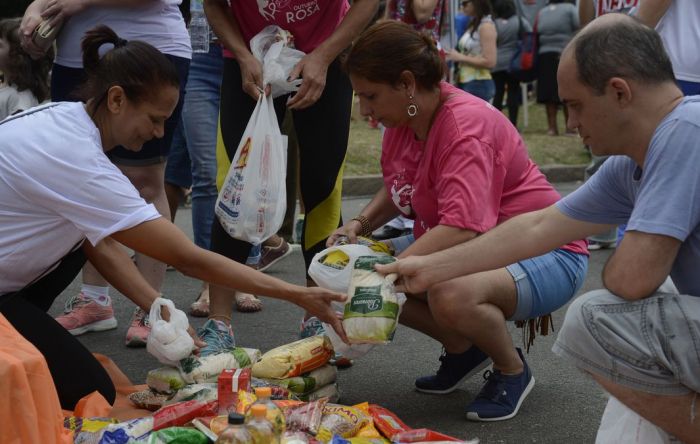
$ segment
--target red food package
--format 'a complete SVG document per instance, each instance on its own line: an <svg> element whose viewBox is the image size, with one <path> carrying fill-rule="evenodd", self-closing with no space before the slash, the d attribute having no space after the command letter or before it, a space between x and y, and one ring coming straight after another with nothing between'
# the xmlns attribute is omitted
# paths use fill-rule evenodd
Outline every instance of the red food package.
<svg viewBox="0 0 700 444"><path fill-rule="evenodd" d="M410 431L413 430L404 423L392 412L378 405L370 404L369 411L374 422L375 427L387 438L393 441L393 437L398 433Z"/></svg>
<svg viewBox="0 0 700 444"><path fill-rule="evenodd" d="M165 428L175 426L183 426L195 418L205 416L211 416L216 415L218 408L218 401L205 402L196 400L191 400L173 404L163 407L153 414L154 422L153 430L156 431Z"/></svg>
<svg viewBox="0 0 700 444"><path fill-rule="evenodd" d="M220 413L234 412L238 401L238 391L250 391L251 385L251 368L243 369L226 369L218 376L218 397Z"/></svg>
<svg viewBox="0 0 700 444"><path fill-rule="evenodd" d="M294 431L308 432L312 435L317 435L323 414L324 407L328 401L328 398L321 398L319 400L286 408L284 412L286 419L286 424L287 430Z"/></svg>
<svg viewBox="0 0 700 444"><path fill-rule="evenodd" d="M415 429L398 433L392 437L392 441L407 443L433 441L450 441L463 442L463 440L448 436L428 429L423 428L421 429Z"/></svg>

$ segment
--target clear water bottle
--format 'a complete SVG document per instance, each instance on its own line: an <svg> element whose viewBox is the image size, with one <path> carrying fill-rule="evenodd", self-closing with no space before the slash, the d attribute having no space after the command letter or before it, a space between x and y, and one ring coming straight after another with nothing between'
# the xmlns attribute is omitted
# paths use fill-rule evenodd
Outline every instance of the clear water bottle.
<svg viewBox="0 0 700 444"><path fill-rule="evenodd" d="M210 28L204 12L202 0L192 0L190 9L191 17L189 28L192 50L196 53L208 53L211 36Z"/></svg>
<svg viewBox="0 0 700 444"><path fill-rule="evenodd" d="M244 424L245 419L243 415L233 413L229 413L228 420L229 426L219 435L216 441L216 444L253 444L253 440L252 436Z"/></svg>

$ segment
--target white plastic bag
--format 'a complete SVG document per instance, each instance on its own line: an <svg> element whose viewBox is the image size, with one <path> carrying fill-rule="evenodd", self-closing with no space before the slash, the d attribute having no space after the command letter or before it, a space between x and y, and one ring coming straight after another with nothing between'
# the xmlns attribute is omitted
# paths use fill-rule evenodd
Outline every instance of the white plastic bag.
<svg viewBox="0 0 700 444"><path fill-rule="evenodd" d="M263 85L271 85L271 96L275 98L298 90L302 79L297 79L291 82L286 81L294 67L306 54L290 47L292 37L290 33L275 25L269 25L250 40L251 53L263 64Z"/></svg>
<svg viewBox="0 0 700 444"><path fill-rule="evenodd" d="M162 298L157 298L153 303L151 307L149 317L151 324L151 331L148 337L147 344L147 351L159 360L161 363L172 366L176 365L180 360L190 355L195 348L194 341L187 331L189 324L186 314L180 310L177 309L172 301ZM170 314L170 321L165 321L161 315L161 306L167 307Z"/></svg>
<svg viewBox="0 0 700 444"><path fill-rule="evenodd" d="M286 185L287 137L281 134L275 114L272 98L261 95L246 128L217 199L215 212L222 226L232 237L252 243L259 244L277 232L283 223L286 207Z"/></svg>
<svg viewBox="0 0 700 444"><path fill-rule="evenodd" d="M596 438L595 444L670 444L678 441L669 436L666 432L640 416L635 412L624 405L616 398L611 396L606 406Z"/></svg>
<svg viewBox="0 0 700 444"><path fill-rule="evenodd" d="M375 251L368 246L360 244L344 244L330 247L316 254L313 258L308 270L309 275L318 286L341 293L346 293L349 287L354 264L357 258L361 256L387 256L387 254Z"/></svg>

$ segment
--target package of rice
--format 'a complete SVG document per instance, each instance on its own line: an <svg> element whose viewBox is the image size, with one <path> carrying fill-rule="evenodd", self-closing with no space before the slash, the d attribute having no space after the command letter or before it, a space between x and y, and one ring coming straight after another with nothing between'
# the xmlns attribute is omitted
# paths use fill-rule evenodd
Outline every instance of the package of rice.
<svg viewBox="0 0 700 444"><path fill-rule="evenodd" d="M392 256L361 256L355 261L348 293L348 299L344 307L343 326L351 344L386 344L392 341L402 306L406 299L402 293L395 293L394 282L398 276L394 274L384 276L375 271L374 264L386 264L396 261Z"/></svg>
<svg viewBox="0 0 700 444"><path fill-rule="evenodd" d="M335 382L337 378L337 367L329 365L325 365L301 376L279 380L269 380L274 384L286 388L291 392L297 395L305 395Z"/></svg>
<svg viewBox="0 0 700 444"><path fill-rule="evenodd" d="M310 402L325 398L327 398L329 402L333 403L337 403L340 399L341 394L337 383L332 383L334 384L327 385L307 394L298 396L300 400Z"/></svg>
<svg viewBox="0 0 700 444"><path fill-rule="evenodd" d="M156 392L166 394L172 394L186 385L186 384L178 369L173 367L163 367L151 370L147 374L146 382L149 387Z"/></svg>
<svg viewBox="0 0 700 444"><path fill-rule="evenodd" d="M275 348L263 354L259 361L252 366L252 376L257 378L272 379L281 379L295 377L323 366L328 362L333 352L332 345L326 336L313 336Z"/></svg>
<svg viewBox="0 0 700 444"><path fill-rule="evenodd" d="M260 351L256 349L244 348L235 347L231 352L221 353L204 357L192 356L184 359L179 362L179 369L183 378L188 384L195 383L216 383L221 372L225 369L233 369L251 367L260 357Z"/></svg>

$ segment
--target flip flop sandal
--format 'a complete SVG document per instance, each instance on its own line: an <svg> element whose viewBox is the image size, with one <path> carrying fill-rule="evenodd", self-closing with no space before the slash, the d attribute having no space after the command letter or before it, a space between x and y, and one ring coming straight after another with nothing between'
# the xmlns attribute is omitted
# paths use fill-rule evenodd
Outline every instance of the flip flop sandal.
<svg viewBox="0 0 700 444"><path fill-rule="evenodd" d="M235 301L236 299L236 309L241 312L257 312L262 310L263 306L262 302L252 294L236 292Z"/></svg>
<svg viewBox="0 0 700 444"><path fill-rule="evenodd" d="M208 286L202 290L198 296L196 301L191 304L189 310L189 314L195 317L209 317L209 288Z"/></svg>

